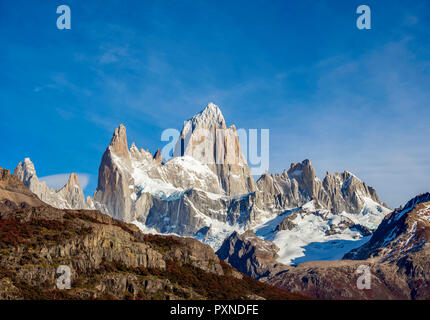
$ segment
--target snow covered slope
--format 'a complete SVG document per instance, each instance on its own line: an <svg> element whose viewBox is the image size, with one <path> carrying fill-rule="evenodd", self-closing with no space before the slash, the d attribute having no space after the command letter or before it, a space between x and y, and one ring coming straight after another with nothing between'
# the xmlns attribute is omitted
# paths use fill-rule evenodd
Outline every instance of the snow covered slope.
<svg viewBox="0 0 430 320"><path fill-rule="evenodd" d="M290 210L259 227L255 231L256 235L266 240L271 241L280 248L278 261L284 264L298 264L306 261L325 260L339 260L348 252L355 248L360 246L370 239L371 232L377 227L380 222L390 210L374 203L372 200L368 199L367 202L371 207L365 206L360 213L356 215L343 212L339 214L335 214L325 209L319 209L315 207L315 201L309 202L303 206L292 210Z"/></svg>
<svg viewBox="0 0 430 320"><path fill-rule="evenodd" d="M430 234L430 193L425 193L414 198L407 203L404 208L400 208L395 210L384 219L372 236L369 242L345 255L345 259L357 259L355 260L367 259L371 257L376 257L383 260L398 260L402 257L408 254L421 251L429 246Z"/></svg>

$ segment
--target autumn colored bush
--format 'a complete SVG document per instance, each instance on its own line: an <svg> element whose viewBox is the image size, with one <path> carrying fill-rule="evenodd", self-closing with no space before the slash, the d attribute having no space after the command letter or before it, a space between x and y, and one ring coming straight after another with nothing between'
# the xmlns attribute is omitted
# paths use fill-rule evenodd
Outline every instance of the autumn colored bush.
<svg viewBox="0 0 430 320"><path fill-rule="evenodd" d="M0 219L0 247L4 248L10 246L16 246L25 241L39 242L44 241L51 241L58 242L63 240L72 238L74 236L83 236L90 233L93 229L90 227L73 226L69 221L64 221L44 219L36 219L26 222L16 219Z"/></svg>
<svg viewBox="0 0 430 320"><path fill-rule="evenodd" d="M304 298L270 286L244 275L241 280L232 276L221 276L213 273L207 272L201 269L188 264L179 264L173 260L168 261L166 270L158 272L160 276L168 279L172 282L184 287L189 287L199 294L210 299L223 300L240 299L248 299L250 292L261 296L267 299L276 300L295 299ZM232 269L224 261L224 268Z"/></svg>
<svg viewBox="0 0 430 320"><path fill-rule="evenodd" d="M30 239L33 235L33 231L31 225L27 223L23 223L16 219L7 219L3 220L0 220L0 244L2 247L7 246L12 246L16 245L21 242L25 239Z"/></svg>

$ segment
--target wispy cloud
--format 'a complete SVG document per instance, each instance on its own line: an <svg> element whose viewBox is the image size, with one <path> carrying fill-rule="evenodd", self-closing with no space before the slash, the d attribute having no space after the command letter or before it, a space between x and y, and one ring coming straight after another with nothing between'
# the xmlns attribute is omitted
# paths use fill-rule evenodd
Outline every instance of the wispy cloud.
<svg viewBox="0 0 430 320"><path fill-rule="evenodd" d="M62 73L54 73L50 78L48 83L40 85L34 87L33 91L37 93L45 90L68 91L78 96L82 95L83 96L91 96L91 91L84 87L79 84L73 82L68 78L66 74Z"/></svg>

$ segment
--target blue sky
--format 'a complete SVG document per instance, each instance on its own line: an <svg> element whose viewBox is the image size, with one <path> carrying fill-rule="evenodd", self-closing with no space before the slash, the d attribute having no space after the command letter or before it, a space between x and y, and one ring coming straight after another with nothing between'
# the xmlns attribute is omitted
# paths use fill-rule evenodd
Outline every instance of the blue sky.
<svg viewBox="0 0 430 320"><path fill-rule="evenodd" d="M167 1L102 1L0 0L0 102L2 118L0 129L3 145L0 157L0 165L12 169L25 157L33 159L39 177L78 172L90 179L85 192L90 195L96 186L99 162L115 128L122 122L127 126L129 141L152 151L161 146L160 135L165 128L180 128L184 120L199 112L210 100L220 106L228 123L241 128L270 128L270 171L278 172L305 158L311 159L321 179L326 171L333 172L348 169L376 188L382 200L394 208L420 192L430 191L430 1L309 1ZM372 10L372 30L359 31L356 27L356 7L366 3ZM72 30L58 30L56 8L63 4L69 5L72 12Z"/></svg>

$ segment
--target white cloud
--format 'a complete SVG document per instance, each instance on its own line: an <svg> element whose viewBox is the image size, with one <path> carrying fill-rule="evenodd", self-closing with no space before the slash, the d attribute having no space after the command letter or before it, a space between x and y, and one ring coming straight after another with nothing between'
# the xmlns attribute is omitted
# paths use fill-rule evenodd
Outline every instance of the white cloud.
<svg viewBox="0 0 430 320"><path fill-rule="evenodd" d="M42 177L38 180L46 182L47 186L50 188L57 190L61 189L67 182L69 178L70 174L64 173L62 174L58 174ZM78 173L78 175L79 183L82 189L85 189L88 184L90 179L90 174Z"/></svg>

